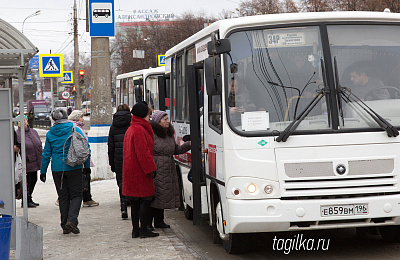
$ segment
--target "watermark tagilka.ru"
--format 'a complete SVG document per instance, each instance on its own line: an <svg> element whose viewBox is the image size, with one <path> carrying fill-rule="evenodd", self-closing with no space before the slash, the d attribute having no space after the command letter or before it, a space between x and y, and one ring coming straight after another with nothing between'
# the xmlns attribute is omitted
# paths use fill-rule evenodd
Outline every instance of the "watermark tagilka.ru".
<svg viewBox="0 0 400 260"><path fill-rule="evenodd" d="M285 254L289 254L292 251L313 251L322 250L327 251L329 248L330 239L321 238L321 239L308 238L304 238L302 234L297 234L292 238L277 238L276 235L273 239L273 250L281 251Z"/></svg>

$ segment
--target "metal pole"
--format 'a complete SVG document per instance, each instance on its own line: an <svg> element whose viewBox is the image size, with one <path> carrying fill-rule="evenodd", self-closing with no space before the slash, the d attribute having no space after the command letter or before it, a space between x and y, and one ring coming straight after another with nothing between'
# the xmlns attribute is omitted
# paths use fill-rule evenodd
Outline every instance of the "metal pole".
<svg viewBox="0 0 400 260"><path fill-rule="evenodd" d="M51 110L53 113L54 109L54 98L53 83L53 78L50 78L51 92Z"/></svg>
<svg viewBox="0 0 400 260"><path fill-rule="evenodd" d="M23 220L28 221L27 193L27 189L26 166L26 162L25 141L25 136L24 115L24 106L23 85L23 68L22 68L18 70L18 74L19 96L19 102L20 116L19 120L21 127L21 156L23 169L22 176L22 181L23 199L22 197L23 205Z"/></svg>
<svg viewBox="0 0 400 260"><path fill-rule="evenodd" d="M74 0L74 73L73 71L74 77L74 84L76 87L76 94L74 98L75 108L75 109L79 110L81 109L82 97L82 92L79 83L79 67L80 69L79 62L79 55L78 34L77 13L77 11L76 0Z"/></svg>

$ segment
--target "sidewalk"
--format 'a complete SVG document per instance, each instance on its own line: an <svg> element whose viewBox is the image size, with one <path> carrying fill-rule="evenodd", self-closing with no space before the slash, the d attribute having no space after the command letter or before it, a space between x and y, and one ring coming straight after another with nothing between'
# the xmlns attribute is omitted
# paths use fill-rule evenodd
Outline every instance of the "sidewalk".
<svg viewBox="0 0 400 260"><path fill-rule="evenodd" d="M36 208L29 208L28 213L29 221L43 227L43 255L44 259L166 259L195 259L191 253L177 237L174 232L175 219L169 217L166 211L166 222L171 224L171 229L155 229L161 236L154 238L147 238L143 239L131 237L132 226L131 221L130 206L128 210L129 220L121 220L119 204L118 188L115 180L96 181L91 183L93 199L101 204L96 207L82 207L79 216L79 226L81 233L77 235L73 234L64 235L60 226L60 215L59 210L55 203L57 196L50 169L47 173L47 180L45 184L38 180L33 196L34 201L41 205ZM20 207L21 201L17 200L17 215L22 215L24 211ZM15 251L11 250L11 259L14 259Z"/></svg>
<svg viewBox="0 0 400 260"><path fill-rule="evenodd" d="M46 135L48 131L47 129L35 128L33 129L36 130L40 137L46 137Z"/></svg>

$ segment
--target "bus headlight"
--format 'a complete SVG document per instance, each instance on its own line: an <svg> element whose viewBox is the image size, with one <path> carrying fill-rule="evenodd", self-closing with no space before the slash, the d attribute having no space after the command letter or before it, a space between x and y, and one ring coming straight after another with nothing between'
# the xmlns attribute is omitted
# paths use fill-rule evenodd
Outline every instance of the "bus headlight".
<svg viewBox="0 0 400 260"><path fill-rule="evenodd" d="M271 194L273 191L273 186L269 185L266 185L264 188L264 192L267 194Z"/></svg>
<svg viewBox="0 0 400 260"><path fill-rule="evenodd" d="M227 181L226 188L229 192L226 193L228 199L271 199L280 198L280 186L278 181L262 179L263 178L241 177L232 177Z"/></svg>
<svg viewBox="0 0 400 260"><path fill-rule="evenodd" d="M253 184L249 184L247 188L248 192L251 193L255 193L257 189L257 186L256 185L252 183Z"/></svg>

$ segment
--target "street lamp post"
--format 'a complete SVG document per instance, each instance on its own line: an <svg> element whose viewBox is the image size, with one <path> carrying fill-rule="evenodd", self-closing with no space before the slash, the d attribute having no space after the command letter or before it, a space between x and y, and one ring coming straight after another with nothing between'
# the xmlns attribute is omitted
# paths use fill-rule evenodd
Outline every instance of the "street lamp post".
<svg viewBox="0 0 400 260"><path fill-rule="evenodd" d="M34 13L26 17L23 22L22 27L22 32L23 34L23 29L25 21L29 18L35 16L39 15L41 12L41 10L39 10Z"/></svg>

